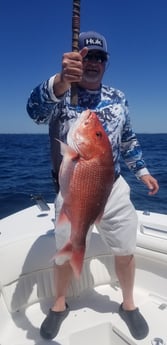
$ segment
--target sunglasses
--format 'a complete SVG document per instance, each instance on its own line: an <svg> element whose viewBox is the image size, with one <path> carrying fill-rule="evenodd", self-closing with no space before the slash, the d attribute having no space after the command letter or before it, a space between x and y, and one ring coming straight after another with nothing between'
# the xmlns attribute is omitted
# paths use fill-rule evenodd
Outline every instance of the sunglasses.
<svg viewBox="0 0 167 345"><path fill-rule="evenodd" d="M97 54L92 54L88 53L83 59L84 62L93 61L97 62L98 63L102 63L107 61L107 56L103 54L99 54L95 53Z"/></svg>

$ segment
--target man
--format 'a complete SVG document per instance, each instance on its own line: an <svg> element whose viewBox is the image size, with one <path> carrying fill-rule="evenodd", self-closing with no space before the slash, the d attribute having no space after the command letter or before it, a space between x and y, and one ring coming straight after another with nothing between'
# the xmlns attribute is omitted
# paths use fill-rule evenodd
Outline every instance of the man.
<svg viewBox="0 0 167 345"><path fill-rule="evenodd" d="M121 154L129 168L149 189L149 194L152 195L158 191L158 183L155 178L151 176L145 165L142 155L141 149L135 134L132 129L129 117L127 102L123 93L111 87L105 86L101 84L102 78L109 58L107 48L107 44L105 38L100 34L92 31L81 33L79 37L79 45L80 51L65 53L62 58L62 68L61 72L52 77L33 90L27 104L27 110L32 119L37 123L49 123L50 136L51 142L51 152L53 164L53 172L56 188L58 192L58 173L61 160L58 143L54 137L66 142L67 133L71 125L84 109L89 109L95 111L102 123L107 133L112 146L114 158L115 170L115 180L113 188L108 200L103 216L99 225L99 229L103 234L104 239L111 247L115 256L115 268L122 291L123 302L120 306L119 311L121 317L126 322L133 337L137 339L142 339L148 335L148 325L136 306L134 301L133 294L135 267L134 253L136 242L137 216L134 208L130 201L129 194L130 194L128 185L120 175L120 166L119 159ZM55 285L56 295L54 303L42 325L40 331L42 337L48 339L54 338L57 334L62 321L67 315L69 311L69 307L66 303L66 293L72 277L72 270L68 260L64 262L59 262L57 258L54 271L55 273ZM70 101L71 85L73 82L77 83L78 101L77 107L71 105ZM56 242L59 243L60 234L56 234ZM62 248L68 238L64 238L64 242L60 243ZM57 205L57 215L61 205Z"/></svg>

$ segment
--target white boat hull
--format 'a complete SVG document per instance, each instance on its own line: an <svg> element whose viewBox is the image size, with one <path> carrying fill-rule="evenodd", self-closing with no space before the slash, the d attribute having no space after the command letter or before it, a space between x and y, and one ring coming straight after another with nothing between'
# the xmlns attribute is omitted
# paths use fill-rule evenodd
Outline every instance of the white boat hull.
<svg viewBox="0 0 167 345"><path fill-rule="evenodd" d="M57 345L92 345L93 341L97 345L148 344L163 344L160 340L156 343L154 339L158 338L167 343L167 329L164 323L167 319L167 216L155 214L145 215L138 210L139 221L136 254L135 301L149 324L149 334L145 339L138 341L132 337L126 325L118 314L118 308L122 300L121 291L114 270L114 258L109 248L105 246L95 228L92 234L90 246L86 253L82 275L79 281L73 280L68 292L68 301L70 308L70 313L64 321L57 337L49 343ZM0 345L41 345L47 343L39 336L39 328L49 309L52 304L54 293L53 271L51 259L55 252L54 225L54 207L50 203L50 211L43 213L35 206L1 220L0 239Z"/></svg>

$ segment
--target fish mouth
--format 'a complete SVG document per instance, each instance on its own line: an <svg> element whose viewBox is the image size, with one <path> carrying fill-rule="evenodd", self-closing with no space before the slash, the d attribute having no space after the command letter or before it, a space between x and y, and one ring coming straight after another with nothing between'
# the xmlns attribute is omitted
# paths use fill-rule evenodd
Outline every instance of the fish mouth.
<svg viewBox="0 0 167 345"><path fill-rule="evenodd" d="M80 130L76 131L75 135L75 139L73 142L73 147L80 155L80 156L85 158L86 159L89 155L88 149L89 143L89 134L87 138L87 136L85 136L85 129L87 133L87 131L91 130L92 126L93 128L96 120L96 116L95 113L90 111L91 110L87 110L87 111L84 118L80 128Z"/></svg>
<svg viewBox="0 0 167 345"><path fill-rule="evenodd" d="M86 111L81 123L80 124L80 128L78 130L78 134L79 132L81 136L82 135L81 133L86 130L88 130L88 131L92 129L95 125L97 120L97 116L94 111L88 110Z"/></svg>
<svg viewBox="0 0 167 345"><path fill-rule="evenodd" d="M89 111L88 115L87 113L86 116L86 117L83 122L84 122L85 125L89 124L91 120L95 120L96 114L95 116L94 112Z"/></svg>
<svg viewBox="0 0 167 345"><path fill-rule="evenodd" d="M89 150L87 149L89 141L89 140L85 134L86 133L88 133L91 128L94 127L96 120L96 114L88 109L87 109L84 114L82 118L83 119L79 118L78 119L74 125L75 126L71 127L67 137L67 141L68 145L72 148L77 152L78 152L81 157L83 157L87 156L88 152L87 153L85 152Z"/></svg>
<svg viewBox="0 0 167 345"><path fill-rule="evenodd" d="M90 110L86 117L86 119L90 119L92 114L92 112Z"/></svg>

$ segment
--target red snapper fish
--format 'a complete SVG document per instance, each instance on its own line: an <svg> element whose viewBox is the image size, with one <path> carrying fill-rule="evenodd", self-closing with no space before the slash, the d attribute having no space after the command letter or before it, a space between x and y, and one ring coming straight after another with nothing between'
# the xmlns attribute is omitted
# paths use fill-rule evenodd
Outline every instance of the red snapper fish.
<svg viewBox="0 0 167 345"><path fill-rule="evenodd" d="M55 256L68 255L74 274L79 277L81 272L84 258L86 240L86 236L90 226L94 223L98 222L103 214L106 202L111 191L114 180L114 168L112 150L108 137L100 121L95 113L86 109L75 122L69 131L67 138L67 144L60 142L63 159L60 167L59 176L60 189L63 199L63 204L58 219L57 226L61 226L62 222L70 222L71 226L71 235L69 240L65 245Z"/></svg>

